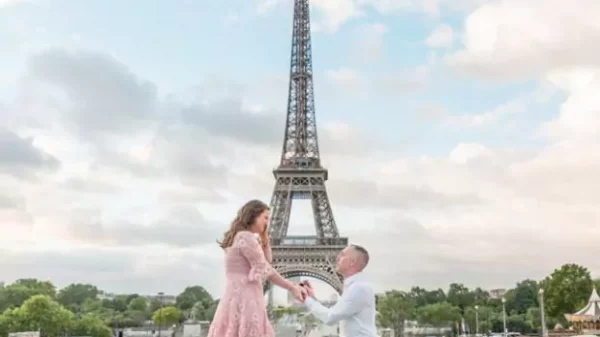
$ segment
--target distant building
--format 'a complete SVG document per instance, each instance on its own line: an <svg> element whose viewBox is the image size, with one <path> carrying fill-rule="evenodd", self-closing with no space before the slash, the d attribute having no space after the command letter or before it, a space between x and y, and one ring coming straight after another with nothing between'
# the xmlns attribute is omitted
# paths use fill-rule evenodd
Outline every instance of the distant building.
<svg viewBox="0 0 600 337"><path fill-rule="evenodd" d="M166 294L162 296L156 295L146 295L142 297L144 297L149 301L153 301L151 300L162 298L162 303L166 305L176 304L176 296L172 295L166 295Z"/></svg>
<svg viewBox="0 0 600 337"><path fill-rule="evenodd" d="M97 296L101 300L107 299L105 300L114 300L116 297L121 296L128 296L132 294L124 294L106 293L102 293ZM162 298L162 303L166 305L176 304L176 296L172 295L163 295ZM160 297L159 295L142 295L147 301L151 301Z"/></svg>
<svg viewBox="0 0 600 337"><path fill-rule="evenodd" d="M494 289L488 291L491 299L498 299L502 298L505 294L506 293L506 289Z"/></svg>
<svg viewBox="0 0 600 337"><path fill-rule="evenodd" d="M109 293L101 292L98 296L99 299L102 300L114 300L117 296L117 295L113 293Z"/></svg>

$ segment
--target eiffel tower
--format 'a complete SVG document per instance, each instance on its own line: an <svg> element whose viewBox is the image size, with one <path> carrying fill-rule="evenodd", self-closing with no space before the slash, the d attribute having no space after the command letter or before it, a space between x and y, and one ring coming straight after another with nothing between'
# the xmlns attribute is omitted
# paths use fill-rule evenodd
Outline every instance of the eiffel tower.
<svg viewBox="0 0 600 337"><path fill-rule="evenodd" d="M348 239L340 236L335 221L325 185L329 172L321 166L316 123L313 82L309 0L294 0L294 9L290 75L287 114L284 139L280 164L273 172L276 181L271 201L271 215L269 227L273 260L273 267L286 278L305 276L315 278L325 282L341 294L343 288L342 277L335 272L335 256L348 245ZM316 236L288 236L289 219L294 199L311 199ZM272 290L269 294L269 308L272 308Z"/></svg>

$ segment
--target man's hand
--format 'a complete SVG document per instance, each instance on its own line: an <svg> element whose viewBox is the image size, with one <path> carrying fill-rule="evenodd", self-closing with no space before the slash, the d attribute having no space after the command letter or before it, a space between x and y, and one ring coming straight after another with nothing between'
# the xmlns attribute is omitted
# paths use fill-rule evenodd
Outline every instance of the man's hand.
<svg viewBox="0 0 600 337"><path fill-rule="evenodd" d="M303 287L307 290L307 295L313 298L315 298L314 290L312 286L308 280L306 280L302 282Z"/></svg>

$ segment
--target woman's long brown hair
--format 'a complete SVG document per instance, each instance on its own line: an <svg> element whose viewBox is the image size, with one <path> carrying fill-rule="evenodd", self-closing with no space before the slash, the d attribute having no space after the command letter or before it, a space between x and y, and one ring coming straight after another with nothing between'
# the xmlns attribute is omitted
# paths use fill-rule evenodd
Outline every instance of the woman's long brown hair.
<svg viewBox="0 0 600 337"><path fill-rule="evenodd" d="M241 231L250 229L257 219L264 211L270 208L263 202L259 200L250 200L238 211L236 217L231 223L229 230L225 232L223 240L219 242L220 247L224 249L230 247L233 243L236 234Z"/></svg>

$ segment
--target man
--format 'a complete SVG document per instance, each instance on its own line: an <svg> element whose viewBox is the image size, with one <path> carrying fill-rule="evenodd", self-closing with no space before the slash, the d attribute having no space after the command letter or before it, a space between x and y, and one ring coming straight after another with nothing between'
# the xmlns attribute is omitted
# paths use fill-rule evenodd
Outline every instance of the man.
<svg viewBox="0 0 600 337"><path fill-rule="evenodd" d="M342 295L334 306L330 308L325 307L314 299L314 290L308 281L303 282L308 294L304 302L308 309L319 320L328 325L332 325L342 321L345 323L347 337L376 337L375 317L376 313L374 292L364 278L362 270L367 266L369 259L369 254L363 247L356 245L350 245L343 250L336 258L336 271L344 277L344 289Z"/></svg>

